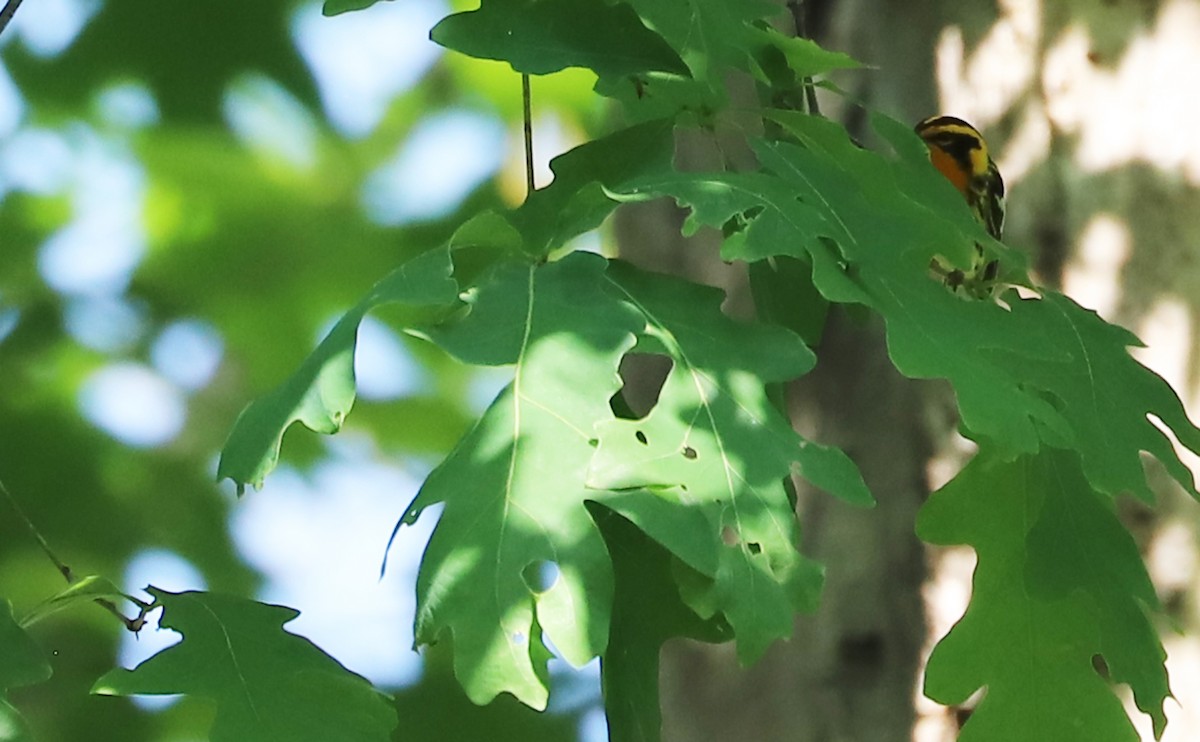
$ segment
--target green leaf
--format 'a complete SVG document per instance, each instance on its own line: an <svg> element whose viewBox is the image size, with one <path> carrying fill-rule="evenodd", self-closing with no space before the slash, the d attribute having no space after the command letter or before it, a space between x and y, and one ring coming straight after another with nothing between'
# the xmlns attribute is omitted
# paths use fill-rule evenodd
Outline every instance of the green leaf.
<svg viewBox="0 0 1200 742"><path fill-rule="evenodd" d="M827 51L812 41L790 37L776 31L769 24L780 13L777 5L761 0L743 0L739 2L711 2L707 0L628 0L647 24L665 38L689 66L694 77L717 87L724 85L723 76L731 69L744 70L765 81L769 78L760 66L764 48L776 48L797 77L812 76L834 70L859 67L859 63L843 53Z"/></svg>
<svg viewBox="0 0 1200 742"><path fill-rule="evenodd" d="M560 261L541 265L502 263L468 297L469 312L461 321L429 333L432 340L457 357L474 364L514 366L514 378L445 461L428 478L404 517L412 524L427 506L446 503L419 570L415 635L418 645L453 640L455 673L471 700L481 704L506 691L533 708L544 709L548 696L542 630L569 662L580 666L604 650L608 635L612 572L604 543L583 502L602 495L583 486L595 424L613 418L607 401L618 388L617 365L643 323L635 310L603 290L606 260L590 253L572 253ZM534 578L552 563L558 576L545 590Z"/></svg>
<svg viewBox="0 0 1200 742"><path fill-rule="evenodd" d="M749 279L758 317L764 321L781 325L797 333L809 347L815 347L820 343L828 311L829 303L817 290L812 281L812 268L805 261L789 256L778 257L750 263L748 267Z"/></svg>
<svg viewBox="0 0 1200 742"><path fill-rule="evenodd" d="M518 72L542 76L570 67L583 67L593 70L600 78L625 78L639 73L658 72L687 75L688 68L676 52L657 34L646 27L631 8L623 3L610 4L593 0L484 0L478 9L449 16L433 27L431 38L437 43L473 57L506 61Z"/></svg>
<svg viewBox="0 0 1200 742"><path fill-rule="evenodd" d="M91 603L97 599L106 599L115 601L128 599L109 579L98 576L90 575L77 580L64 590L39 604L21 620L22 627L29 627L52 614L80 603Z"/></svg>
<svg viewBox="0 0 1200 742"><path fill-rule="evenodd" d="M102 676L91 691L103 695L188 694L216 701L217 713L209 738L215 742L327 742L334 739L349 742L388 741L397 721L389 699L306 639L284 631L282 627L300 614L296 610L221 594L195 592L173 593L148 587L163 612L159 625L183 634L183 640L138 665L134 670L116 669Z"/></svg>
<svg viewBox="0 0 1200 742"><path fill-rule="evenodd" d="M1048 336L1056 338L1071 357L1065 362L1042 360L1031 363L1012 346L994 351L993 360L1027 385L1043 391L1073 431L1073 445L1080 453L1091 486L1110 495L1130 491L1150 503L1155 499L1146 479L1140 454L1143 450L1161 461L1173 478L1195 496L1197 492L1193 476L1179 457L1169 438L1149 419L1152 415L1172 430L1183 446L1200 453L1200 432L1190 420L1178 396L1163 379L1130 357L1126 347L1143 345L1131 332L1109 323L1062 294L1046 291L1040 300L1009 300L1013 316L1025 315L1023 325L1038 324Z"/></svg>
<svg viewBox="0 0 1200 742"><path fill-rule="evenodd" d="M877 116L876 129L895 150L892 158L861 148L834 122L793 112L771 114L796 140L752 142L763 170L751 173L662 173L626 182L617 196L630 201L669 195L692 210L684 230L739 224L723 247L723 257L752 262L786 255L812 265L812 281L827 301L863 304L884 317L890 355L898 370L912 378L946 378L954 385L965 435L998 448L1008 458L1037 451L1043 445L1079 449L1092 485L1107 493L1129 490L1149 499L1138 451L1146 451L1159 458L1181 484L1196 494L1193 478L1163 435L1146 419L1149 413L1166 424L1186 447L1200 452L1200 432L1188 419L1177 397L1163 381L1130 358L1124 348L1137 340L1053 292L1022 299L1013 289L1001 293L997 301L969 301L955 295L928 273L931 260L938 255L965 268L974 259L976 244L1005 261L1007 277L1024 282L1021 260L982 231L959 194L930 164L923 144L903 124Z"/></svg>
<svg viewBox="0 0 1200 742"><path fill-rule="evenodd" d="M672 120L661 119L643 122L581 145L552 160L550 166L555 176L550 185L531 193L524 204L508 216L524 237L527 251L533 255L546 255L576 236L599 226L619 203L607 194L607 188L619 188L621 183L670 171L674 149Z"/></svg>
<svg viewBox="0 0 1200 742"><path fill-rule="evenodd" d="M779 12L779 7L765 0L741 0L737 2L712 2L708 0L630 0L630 4L647 24L661 35L680 55L690 68L694 77L716 84L723 84L722 77L729 69L754 70L753 51L758 44L756 23L767 21Z"/></svg>
<svg viewBox="0 0 1200 742"><path fill-rule="evenodd" d="M1161 460L1184 487L1196 494L1193 479L1164 436L1145 417L1150 413L1166 423L1186 447L1200 452L1200 435L1165 382L1130 358L1124 346L1138 343L1127 331L1109 324L1054 291L1023 300L1012 290L1000 296L1006 307L991 301L962 301L928 278L926 266L943 245L967 246L985 240L973 219L963 224L962 199L929 167L926 155L905 126L882 118L876 124L903 159L890 161L855 147L843 133L812 117L779 116L806 143L806 147L764 146L758 149L764 165L785 176L822 214L825 236L836 239L870 303L887 321L889 351L898 369L912 378L948 378L954 385L967 434L1008 447L1009 455L1037 450L1040 443L1079 448L1092 484L1108 494L1128 490L1150 499L1138 453L1143 449Z"/></svg>
<svg viewBox="0 0 1200 742"><path fill-rule="evenodd" d="M550 184L531 193L519 208L502 213L486 211L471 218L456 231L450 241L451 249L482 245L490 249L494 261L522 253L540 258L560 249L573 238L598 227L617 207L618 201L608 195L608 188L620 188L623 183L670 171L674 147L674 121L667 119L657 119L642 122L578 146L551 160L550 167L555 177Z"/></svg>
<svg viewBox="0 0 1200 742"><path fill-rule="evenodd" d="M1057 742L1134 741L1138 738L1117 697L1093 667L1093 656L1103 656L1117 682L1130 682L1139 706L1153 716L1159 734L1165 721L1161 705L1169 693L1163 661L1166 657L1144 610L1158 605L1136 547L1113 513L1111 500L1094 491L1083 474L1077 454L1052 448L1005 463L986 447L954 480L933 495L918 517L918 535L933 544L970 544L978 554L972 601L964 617L935 648L926 672L925 693L940 703L960 704L982 686L988 691L962 732L961 742L1004 742L1015 739L1051 739Z"/></svg>
<svg viewBox="0 0 1200 742"><path fill-rule="evenodd" d="M385 303L402 303L414 309L446 306L455 301L458 289L451 275L453 269L448 248L439 248L423 254L405 263L375 285L366 297L342 317L326 337L293 375L278 388L255 401L241 413L223 448L218 468L218 479L228 477L236 483L240 494L248 483L260 487L264 478L276 465L283 435L293 422L299 421L315 432L331 434L339 430L355 399L354 357L358 326L368 311Z"/></svg>
<svg viewBox="0 0 1200 742"><path fill-rule="evenodd" d="M645 318L644 345L660 349L674 361L654 409L642 420L615 419L598 426L599 442L588 483L602 489L654 488L632 499L603 501L712 581L709 586L686 599L722 611L736 632L739 656L745 663L756 659L774 639L789 636L795 611L814 609L821 582L821 569L798 554L794 514L782 481L795 470L815 484L859 505L873 502L855 467L842 452L803 440L769 401L763 384L793 379L810 369L816 359L794 333L774 325L736 323L720 313L721 292L615 263L608 273L613 292L635 306ZM678 515L664 516L662 503L670 503L669 513L697 511L703 515L690 530Z"/></svg>
<svg viewBox="0 0 1200 742"><path fill-rule="evenodd" d="M771 27L755 29L764 43L777 48L783 55L793 73L798 77L811 77L835 70L846 69L855 69L861 67L861 63L844 53L824 49L812 40L783 34Z"/></svg>
<svg viewBox="0 0 1200 742"><path fill-rule="evenodd" d="M1004 308L992 302L960 300L928 274L930 259L940 254L965 267L974 256L974 243L988 240L956 191L931 167L926 156L917 162L886 158L856 146L841 127L815 117L779 113L777 117L801 143L758 143L755 150L773 178L758 187L768 204L767 224L750 226L741 253L747 259L762 258L780 250L771 243L792 231L796 237L781 243L790 255L797 250L814 264L814 282L830 301L865 303L884 317L888 330L889 350L898 368L909 376L949 378L955 382L966 426L1010 443L1016 451L1036 448L1035 420L1048 427L1057 422L1057 415L1043 399L1027 398L1014 405L1003 391L1019 398L1018 382L999 371L984 350L989 344L1015 340L1024 357L1062 359L1065 355L1053 340L1035 326L1018 325Z"/></svg>
<svg viewBox="0 0 1200 742"><path fill-rule="evenodd" d="M1167 724L1162 703L1170 694L1165 664L1166 655L1154 627L1147 618L1145 609L1162 610L1136 543L1115 514L1112 501L1096 493L1081 474L1077 457L1060 453L1061 459L1050 464L1055 486L1047 487L1042 513L1030 531L1027 543L1026 582L1033 597L1053 600L1079 591L1090 598L1099 632L1100 650L1113 681L1129 683L1139 709L1152 717L1157 739Z"/></svg>
<svg viewBox="0 0 1200 742"><path fill-rule="evenodd" d="M323 14L328 17L337 15L346 12L365 9L384 0L325 0L322 10Z"/></svg>
<svg viewBox="0 0 1200 742"><path fill-rule="evenodd" d="M669 638L684 637L710 642L723 642L733 637L729 626L718 618L702 619L681 600L677 583L690 569L630 521L601 505L590 503L589 509L603 534L612 558L615 582L609 646L600 663L606 714L611 742L652 742L660 738L661 716L659 700L659 656L663 643Z"/></svg>
<svg viewBox="0 0 1200 742"><path fill-rule="evenodd" d="M4 742L28 742L31 738L26 723L17 710L8 703L5 697L9 689L26 686L45 681L51 677L52 669L41 649L14 619L10 601L0 598L0 739Z"/></svg>

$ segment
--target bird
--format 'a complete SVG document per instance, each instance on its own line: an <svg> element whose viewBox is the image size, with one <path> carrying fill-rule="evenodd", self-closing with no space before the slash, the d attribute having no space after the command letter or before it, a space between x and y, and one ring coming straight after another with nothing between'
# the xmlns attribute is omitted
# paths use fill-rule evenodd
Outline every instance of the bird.
<svg viewBox="0 0 1200 742"><path fill-rule="evenodd" d="M929 150L931 162L963 196L976 218L991 236L997 240L1001 240L1005 215L1005 190L1003 178L990 154L985 139L975 127L962 119L947 115L934 115L921 120L914 128ZM969 271L947 267L935 258L933 269L945 278L945 283L954 289L964 286L976 288L987 287L995 280L998 270L998 261L985 259L982 246L976 244L978 257Z"/></svg>

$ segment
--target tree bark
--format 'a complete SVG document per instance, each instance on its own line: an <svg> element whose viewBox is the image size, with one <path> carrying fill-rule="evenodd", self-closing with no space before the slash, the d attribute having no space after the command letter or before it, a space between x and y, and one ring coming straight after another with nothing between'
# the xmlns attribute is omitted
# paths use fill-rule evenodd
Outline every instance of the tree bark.
<svg viewBox="0 0 1200 742"><path fill-rule="evenodd" d="M732 646L711 646L680 640L664 647L661 680L665 741L695 742L741 740L820 742L908 742L912 737L918 664L926 632L920 589L925 576L924 550L913 531L915 513L929 491L925 474L934 435L944 435L952 422L944 386L905 380L890 365L878 321L861 324L835 308L829 317L816 369L788 391L796 427L816 441L841 447L855 460L880 504L871 511L847 506L823 494L801 489L799 512L804 552L827 566L827 580L818 614L797 618L793 640L776 644L754 668L738 668ZM809 29L830 48L846 51L881 69L855 77L854 97L895 116L914 120L934 111L933 51L938 25L936 14L906 3L848 0L837 3L809 3ZM699 243L679 238L680 215L671 204L652 204L620 214L617 234L623 255L652 270L676 273L729 290L731 314L744 314L748 308L743 270L717 260L715 235L703 235ZM843 109L852 128L859 108ZM679 156L694 160L704 155L684 148Z"/></svg>
<svg viewBox="0 0 1200 742"><path fill-rule="evenodd" d="M976 1L915 4L884 0L807 0L808 31L825 47L849 53L875 69L845 73L835 80L850 96L822 99L823 114L844 121L864 144L872 142L857 102L909 122L940 111L971 120L983 130L1010 188L1006 243L1027 250L1036 278L1144 335L1161 355L1143 355L1195 407L1200 381L1195 359L1200 338L1200 261L1195 258L1200 232L1200 140L1175 134L1195 130L1200 110L1181 107L1177 76L1134 73L1200 64L1200 11L1192 0L1033 3ZM776 645L754 668L738 669L731 648L676 641L663 651L664 739L697 742L712 740L907 742L913 735L920 655L927 633L920 591L926 572L925 550L913 534L913 516L928 492L927 465L953 433L954 411L945 385L905 381L891 368L877 323L861 324L835 310L830 317L816 370L791 389L792 414L799 430L820 442L841 446L855 460L880 504L872 511L852 509L820 493L802 492L798 509L805 552L827 566L827 583L818 614L797 619L794 639ZM1194 503L1184 512L1177 488L1165 483L1166 498L1158 514L1122 501L1127 521L1150 556L1151 569L1173 619L1194 629L1200 622ZM677 236L678 212L669 206L655 206L620 217L623 252L655 269L672 271L734 290L732 306L746 309L740 273L716 260L714 246L687 245ZM1183 658L1200 656L1200 640L1168 637L1168 651ZM949 710L926 740L955 738L957 721ZM1193 739L1197 732L1172 721L1167 738ZM1177 693L1200 684L1172 669ZM651 258L638 248L654 233ZM1167 481L1154 466L1151 480Z"/></svg>

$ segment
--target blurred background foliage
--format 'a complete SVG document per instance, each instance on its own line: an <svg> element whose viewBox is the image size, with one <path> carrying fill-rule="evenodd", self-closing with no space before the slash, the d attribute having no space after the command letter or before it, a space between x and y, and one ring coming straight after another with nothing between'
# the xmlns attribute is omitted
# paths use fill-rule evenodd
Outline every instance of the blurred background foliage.
<svg viewBox="0 0 1200 742"><path fill-rule="evenodd" d="M28 0L0 40L0 477L61 558L79 574L103 574L132 592L150 583L173 590L203 587L289 603L305 613L292 627L398 697L402 739L564 740L596 737L601 723L596 672L566 673L551 714L538 715L505 698L482 710L464 700L439 649L415 663L411 652L411 580L423 541L419 535L399 539L385 580L377 579L387 535L419 483L504 380L476 373L392 330L383 311L360 335L360 403L336 440L290 433L277 480L238 503L229 484L214 483L216 456L240 408L289 374L331 324L394 265L445 240L464 216L485 207L513 204L523 196L520 141L520 79L505 65L445 55L426 38L431 25L453 9L443 0L408 0L334 18L321 17L319 1ZM11 694L40 742L202 739L213 711L200 701L147 704L86 695L93 681L116 662L129 665L158 647L150 632L135 642L100 608L84 608L39 623L33 633L53 655L53 680ZM550 180L546 161L597 129L605 114L586 73L569 71L533 81L540 185ZM0 506L0 594L13 601L18 616L64 585L7 503ZM375 667L397 656L402 669Z"/></svg>
<svg viewBox="0 0 1200 742"><path fill-rule="evenodd" d="M171 590L206 587L291 605L303 613L291 626L396 696L403 740L603 740L596 670L557 672L550 714L538 715L503 697L484 710L470 706L452 680L445 650L411 653L412 580L430 518L399 537L383 581L378 572L388 534L419 483L505 379L476 373L394 331L382 310L360 332L359 404L335 439L290 432L281 469L242 501L214 480L217 453L240 408L290 374L333 321L394 265L443 241L466 214L522 199L519 78L505 65L443 53L426 38L431 25L469 0L403 0L332 18L321 17L319 0L26 0L0 41L0 477L59 554L79 574L104 574L132 592L149 583ZM901 2L897 0L808 0L809 33L828 48L847 52L875 67L837 80L856 100L909 121L939 110L966 117L984 129L1010 187L1008 243L1030 250L1041 280L1139 333L1152 348L1138 355L1179 389L1196 418L1200 373L1196 365L1200 149L1191 133L1200 111L1178 82L1200 68L1200 2L1191 0ZM811 398L828 401L828 440L860 453L859 465L879 476L882 507L867 514L811 504L801 515L813 556L830 567L822 614L798 619L796 637L750 671L739 670L726 648L670 647L663 666L664 715L677 740L723 739L761 727L784 739L869 738L853 729L884 729L888 739L953 740L966 712L918 700L912 734L917 657L962 613L974 558L966 549L930 556L912 534L912 512L969 454L935 445L954 427L947 405L892 373L884 352L847 323L841 355ZM151 704L86 695L93 681L116 663L129 666L162 644L151 631L135 641L102 609L88 607L54 616L33 630L54 661L51 681L10 693L40 742L202 740L213 710L199 700ZM1143 508L1127 513L1175 624L1166 633L1176 696L1166 739L1195 739L1200 602L1194 504L1169 491L1156 517ZM549 182L548 159L603 128L610 113L586 72L570 71L533 80L539 186ZM0 593L20 616L64 584L7 504L0 503ZM655 267L725 286L726 266L697 267L698 250L678 238L679 212L663 202L628 211L621 238L661 252ZM885 638L879 666L842 663L841 647L863 647L867 628ZM862 118L830 97L822 108L854 129ZM845 390L871 390L849 407Z"/></svg>

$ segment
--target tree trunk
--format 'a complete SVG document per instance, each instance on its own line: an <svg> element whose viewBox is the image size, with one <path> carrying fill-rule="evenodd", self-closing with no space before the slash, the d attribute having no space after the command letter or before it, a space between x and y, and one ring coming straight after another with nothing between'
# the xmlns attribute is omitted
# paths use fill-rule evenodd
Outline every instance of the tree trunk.
<svg viewBox="0 0 1200 742"><path fill-rule="evenodd" d="M789 391L796 427L816 441L841 447L855 460L880 504L871 510L848 507L824 494L801 490L799 513L805 553L826 565L827 579L819 613L798 618L793 639L776 644L753 668L738 668L732 646L711 646L680 640L664 647L661 677L665 740L693 742L744 740L818 742L908 742L912 737L918 664L926 635L921 589L925 575L924 549L913 533L914 515L927 494L926 468L934 436L946 434L952 422L944 386L905 380L890 366L878 320L863 324L834 309L819 349L819 366ZM935 13L905 3L851 1L809 4L809 31L830 48L844 50L882 69L856 76L848 87L858 99L900 118L917 119L934 111L933 48L940 27ZM715 234L689 241L678 237L679 212L670 204L654 204L623 212L617 222L622 254L649 269L676 273L729 290L732 313L743 314L748 306L743 272L717 260ZM857 109L847 108L845 117L853 128ZM684 149L680 157L693 160L703 156Z"/></svg>
<svg viewBox="0 0 1200 742"><path fill-rule="evenodd" d="M871 142L855 100L905 121L938 112L967 118L983 130L1010 188L1006 243L1027 250L1036 280L1063 289L1086 306L1137 331L1153 347L1138 357L1167 378L1194 410L1200 387L1195 351L1200 338L1200 209L1200 140L1194 136L1200 111L1179 88L1181 71L1200 69L1200 4L1193 0L1035 3L1016 0L918 4L881 0L808 0L808 31L825 46L850 54L877 69L846 73L836 81L851 94L845 99L823 99L824 114L845 121L862 141ZM920 650L927 640L920 591L925 570L924 550L912 534L914 514L927 493L926 473L932 451L944 452L954 417L944 385L900 380L886 358L880 328L833 312L820 349L819 367L792 390L793 417L801 431L821 442L842 446L856 461L880 504L874 511L853 510L820 493L803 493L799 510L805 552L827 565L827 584L818 615L798 618L794 639L777 645L753 669L737 669L731 648L679 642L665 648L662 678L666 740L796 740L828 742L912 739ZM1122 500L1127 521L1146 550L1151 570L1172 618L1192 630L1192 638L1166 637L1174 689L1185 709L1199 704L1200 679L1186 660L1200 656L1197 536L1193 502L1183 509L1177 487L1163 484L1168 494L1157 514ZM654 268L674 267L722 286L740 285L712 254L674 239L658 242ZM958 732L953 712L941 711L916 737L922 742L952 740ZM1197 722L1186 714L1174 714L1166 740L1195 739ZM624 221L625 245L638 243L650 211ZM939 632L955 618L960 606L935 608ZM678 218L668 207L659 216L676 225ZM1149 726L1133 712L1147 740ZM1155 467L1151 479L1167 481Z"/></svg>

